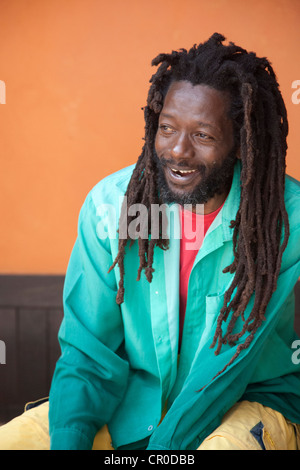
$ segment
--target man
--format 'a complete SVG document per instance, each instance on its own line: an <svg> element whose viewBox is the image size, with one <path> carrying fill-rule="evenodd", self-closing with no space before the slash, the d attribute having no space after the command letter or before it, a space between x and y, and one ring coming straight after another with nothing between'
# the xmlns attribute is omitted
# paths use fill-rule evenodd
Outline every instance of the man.
<svg viewBox="0 0 300 470"><path fill-rule="evenodd" d="M22 415L29 435L38 436L44 442L22 445L56 449L86 449L99 448L164 450L177 449L297 449L299 442L300 404L300 367L292 359L292 343L297 337L293 328L294 309L293 288L300 274L300 184L285 174L286 139L288 131L286 112L273 69L268 61L233 44L223 45L224 36L215 33L207 42L191 49L159 55L152 64L160 67L152 78L145 113L145 145L137 163L104 179L89 194L80 213L77 240L71 256L64 287L64 318L59 335L62 352L54 373L49 406L50 442L47 427L48 402L33 408ZM11 447L20 445L20 417L4 427L8 436L18 435ZM158 206L163 210L159 219L154 217ZM112 213L118 214L119 226L115 226ZM136 207L147 216L136 218ZM185 230L193 224L198 230Z"/></svg>

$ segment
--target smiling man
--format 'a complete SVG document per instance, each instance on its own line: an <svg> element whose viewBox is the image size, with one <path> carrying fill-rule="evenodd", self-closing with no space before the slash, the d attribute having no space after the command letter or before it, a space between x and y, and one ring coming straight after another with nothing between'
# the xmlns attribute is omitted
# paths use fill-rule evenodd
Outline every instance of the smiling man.
<svg viewBox="0 0 300 470"><path fill-rule="evenodd" d="M190 49L160 55L152 61L158 68L152 78L145 113L145 144L137 163L103 179L88 195L80 213L77 239L71 257L64 286L64 317L59 336L62 353L57 363L50 393L50 400L33 407L0 429L0 448L55 449L131 449L166 450L179 449L290 450L299 448L300 398L300 365L292 361L292 345L295 340L293 288L300 274L300 184L285 174L286 142L288 128L286 110L273 69L268 61L231 43L225 45L223 36L216 33L206 42ZM127 208L140 203L147 208L147 223L158 206L164 208L168 218L169 236L162 230L155 231L150 222L147 237L113 237L109 219L99 217L100 207L118 207L120 197L127 201L120 209L119 221L127 227L132 221ZM190 235L184 227L195 224L201 232L195 247L189 249ZM172 236L174 225L180 228L181 237ZM175 207L172 219L166 208ZM107 238L98 237L100 232L110 234Z"/></svg>

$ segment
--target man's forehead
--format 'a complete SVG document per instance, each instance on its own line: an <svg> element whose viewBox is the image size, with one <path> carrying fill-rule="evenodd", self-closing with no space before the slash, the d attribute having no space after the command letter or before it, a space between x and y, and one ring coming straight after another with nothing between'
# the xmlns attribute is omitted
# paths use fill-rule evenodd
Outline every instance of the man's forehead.
<svg viewBox="0 0 300 470"><path fill-rule="evenodd" d="M168 104L170 100L177 102L183 102L190 105L193 104L198 105L196 104L204 100L212 103L216 102L219 104L224 104L227 108L230 103L231 99L229 91L225 90L221 90L209 85L204 83L194 84L192 82L184 80L185 81L176 81L172 82L166 94L164 101L164 105Z"/></svg>
<svg viewBox="0 0 300 470"><path fill-rule="evenodd" d="M194 85L190 82L186 81L178 81L171 84L165 98L163 107L160 115L160 119L165 118L169 119L176 118L188 117L196 122L207 127L215 127L218 122L229 119L230 98L229 92L219 90L205 84L200 84Z"/></svg>

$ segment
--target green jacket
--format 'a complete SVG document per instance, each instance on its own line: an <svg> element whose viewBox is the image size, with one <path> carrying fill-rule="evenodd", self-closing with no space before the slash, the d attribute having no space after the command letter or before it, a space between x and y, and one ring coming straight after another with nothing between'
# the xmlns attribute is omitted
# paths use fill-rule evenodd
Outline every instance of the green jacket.
<svg viewBox="0 0 300 470"><path fill-rule="evenodd" d="M179 363L178 358L179 298L179 258L180 242L178 234L179 220L177 211L170 219L170 246L168 250L155 249L153 281L149 283L143 273L140 281L136 281L139 262L137 243L126 249L125 264L125 302L119 307L115 301L119 276L119 267L107 273L118 251L115 219L119 215L120 204L133 170L131 166L109 176L96 185L86 198L79 216L78 237L72 252L66 276L64 291L64 317L59 333L62 354L57 363L50 392L50 409L49 413L51 449L91 449L96 432L107 422L114 448L181 449L196 449L205 437L219 425L222 417L233 404L242 399L259 402L279 411L292 421L300 424L300 364L292 360L293 353L292 344L297 337L294 331L294 299L293 288L300 274L300 183L287 176L285 198L291 229L289 243L284 253L278 285L267 308L266 318L249 347L241 353L234 363L213 381L211 380L229 361L237 348L224 345L218 357L210 347L216 327L216 320L223 303L224 294L233 278L232 274L221 271L233 261L231 220L235 218L240 198L240 162L236 166L231 190L222 209L212 224L198 253L190 276L186 314ZM166 400L168 411L162 423L158 426Z"/></svg>

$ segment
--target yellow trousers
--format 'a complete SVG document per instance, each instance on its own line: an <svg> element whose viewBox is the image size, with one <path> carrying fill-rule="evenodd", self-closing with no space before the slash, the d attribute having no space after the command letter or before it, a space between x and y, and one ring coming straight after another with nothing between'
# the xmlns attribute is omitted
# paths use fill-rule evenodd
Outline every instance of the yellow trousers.
<svg viewBox="0 0 300 470"><path fill-rule="evenodd" d="M202 442L198 450L300 450L300 426L292 423L287 420L278 412L255 402L243 401L235 405L224 417L220 426ZM49 450L50 444L48 421L48 401L25 412L20 416L0 427L0 450ZM93 450L113 450L111 439L107 426L104 426L96 435L93 446Z"/></svg>

